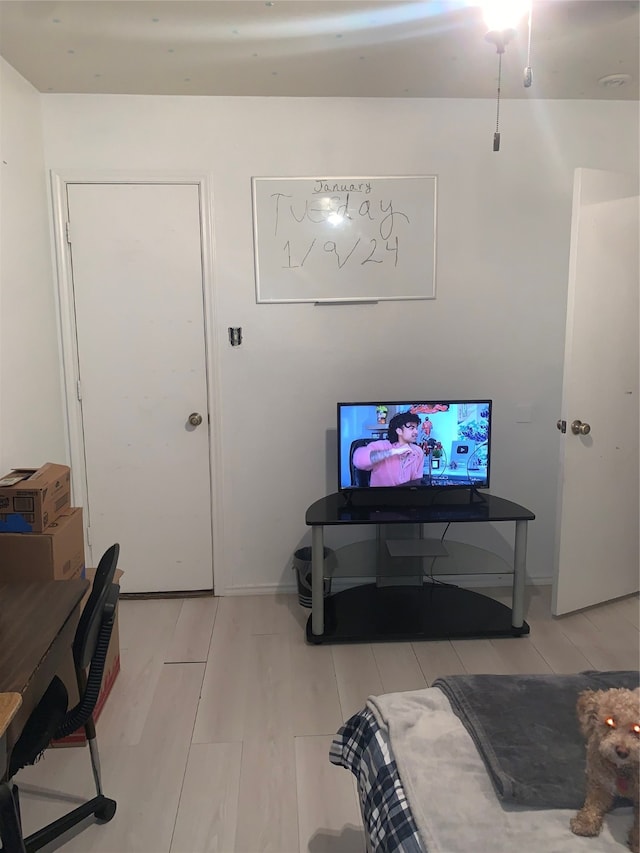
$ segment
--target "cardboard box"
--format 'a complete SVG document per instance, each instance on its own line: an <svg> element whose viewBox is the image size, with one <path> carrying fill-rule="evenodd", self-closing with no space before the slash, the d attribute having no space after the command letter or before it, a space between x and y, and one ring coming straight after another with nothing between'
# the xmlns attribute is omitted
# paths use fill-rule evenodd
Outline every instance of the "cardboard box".
<svg viewBox="0 0 640 853"><path fill-rule="evenodd" d="M83 570L85 565L83 520L81 508L69 508L51 525L42 533L0 533L0 581L12 581L70 580Z"/></svg>
<svg viewBox="0 0 640 853"><path fill-rule="evenodd" d="M120 669L120 659L118 613L118 608L116 608L115 618L107 654L101 689L93 715L95 723L98 720L112 689ZM71 709L77 703L79 697L75 672L72 656L70 656L68 666L59 674L65 684L69 695L68 705ZM84 746L87 742L84 728L80 729L63 739L52 741L52 747ZM86 572L86 576L92 583L95 576L95 569L89 568ZM80 604L83 609L91 591L90 586ZM118 584L123 572L117 568L114 581Z"/></svg>
<svg viewBox="0 0 640 853"><path fill-rule="evenodd" d="M38 469L15 469L0 479L0 532L26 532L41 533L60 516L63 511L70 507L70 470L68 466L51 463L47 463Z"/></svg>

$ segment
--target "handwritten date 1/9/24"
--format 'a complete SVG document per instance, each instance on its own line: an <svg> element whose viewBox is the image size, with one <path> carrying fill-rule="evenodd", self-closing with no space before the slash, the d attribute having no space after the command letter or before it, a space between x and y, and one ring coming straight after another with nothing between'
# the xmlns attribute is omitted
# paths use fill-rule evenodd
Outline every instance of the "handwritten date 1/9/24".
<svg viewBox="0 0 640 853"><path fill-rule="evenodd" d="M287 240L283 247L285 261L282 265L282 269L291 269L302 268L312 253L316 256L321 252L335 256L338 270L344 268L348 263L352 265L381 264L386 260L392 261L394 267L398 266L399 248L399 240L397 236L389 240L371 238L367 241L359 238L351 245L338 248L336 241L319 242L315 237L307 246L303 246L302 254L292 253L291 241Z"/></svg>

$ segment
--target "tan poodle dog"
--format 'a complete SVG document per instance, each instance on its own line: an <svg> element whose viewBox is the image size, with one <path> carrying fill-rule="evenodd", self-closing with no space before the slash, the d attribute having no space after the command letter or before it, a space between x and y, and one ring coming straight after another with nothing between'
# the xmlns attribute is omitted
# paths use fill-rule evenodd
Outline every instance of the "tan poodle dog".
<svg viewBox="0 0 640 853"><path fill-rule="evenodd" d="M595 836L600 833L605 813L612 807L616 796L627 798L634 804L634 822L628 838L628 847L635 853L639 853L639 770L640 748L640 688L633 690L615 688L604 691L585 690L578 696L577 711L581 730L587 740L586 774L587 782L585 803L570 823L571 829L575 834L583 836Z"/></svg>

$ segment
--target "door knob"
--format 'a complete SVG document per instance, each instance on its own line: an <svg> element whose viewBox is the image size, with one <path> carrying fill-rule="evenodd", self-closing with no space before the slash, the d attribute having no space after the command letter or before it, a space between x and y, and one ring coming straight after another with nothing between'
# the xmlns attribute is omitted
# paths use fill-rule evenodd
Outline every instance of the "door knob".
<svg viewBox="0 0 640 853"><path fill-rule="evenodd" d="M202 422L202 417L199 413L195 413L190 414L188 418L189 423L193 426L199 426Z"/></svg>
<svg viewBox="0 0 640 853"><path fill-rule="evenodd" d="M584 423L579 420L574 420L571 425L571 430L573 434L578 435L586 435L590 433L591 429L590 425L588 423Z"/></svg>

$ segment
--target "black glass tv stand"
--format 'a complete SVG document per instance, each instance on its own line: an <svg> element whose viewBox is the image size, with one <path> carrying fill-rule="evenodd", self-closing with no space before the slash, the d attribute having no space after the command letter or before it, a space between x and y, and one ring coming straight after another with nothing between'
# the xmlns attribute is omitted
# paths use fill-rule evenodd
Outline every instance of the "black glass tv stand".
<svg viewBox="0 0 640 853"><path fill-rule="evenodd" d="M312 611L306 626L306 639L313 644L327 643L523 636L530 632L524 618L527 524L536 516L525 507L488 493L482 494L482 501L471 501L467 490L444 490L437 495L404 491L388 496L377 495L374 491L351 492L347 501L343 492L331 494L317 501L307 509L305 521L312 529ZM513 565L505 568L513 573L512 608L480 593L451 584L437 582L423 573L425 548L412 557L403 549L396 555L378 532L387 525L412 524L421 530L423 524L515 522ZM376 525L377 537L339 549L331 567L324 563L324 527L345 525ZM376 582L357 585L323 597L325 577L355 577L355 562L363 566L367 577L376 577ZM461 560L474 560L473 552L482 550L460 543L450 543ZM396 573L402 577L402 582L393 582Z"/></svg>

